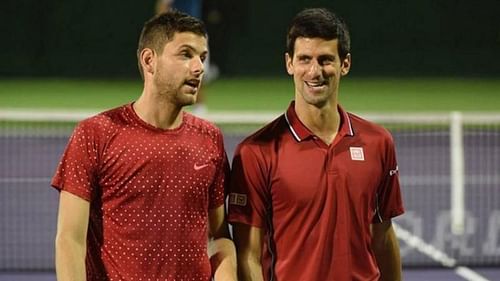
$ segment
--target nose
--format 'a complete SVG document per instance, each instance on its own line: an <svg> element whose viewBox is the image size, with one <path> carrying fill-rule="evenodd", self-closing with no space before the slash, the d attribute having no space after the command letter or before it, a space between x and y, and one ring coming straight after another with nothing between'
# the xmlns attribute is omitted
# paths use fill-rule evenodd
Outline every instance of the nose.
<svg viewBox="0 0 500 281"><path fill-rule="evenodd" d="M191 62L191 69L192 73L196 75L200 75L204 73L204 64L200 57L194 57Z"/></svg>
<svg viewBox="0 0 500 281"><path fill-rule="evenodd" d="M311 64L308 70L308 74L312 77L316 77L321 76L322 70L322 66L316 60L312 60L311 63Z"/></svg>

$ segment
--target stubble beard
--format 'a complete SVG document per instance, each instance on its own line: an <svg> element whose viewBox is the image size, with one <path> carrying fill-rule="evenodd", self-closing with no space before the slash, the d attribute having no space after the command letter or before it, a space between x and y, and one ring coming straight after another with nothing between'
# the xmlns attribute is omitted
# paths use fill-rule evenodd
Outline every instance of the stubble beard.
<svg viewBox="0 0 500 281"><path fill-rule="evenodd" d="M303 89L302 93L301 94L302 98L307 104L320 108L326 105L330 99L330 98L332 94L325 91L319 94L315 94L307 91L307 89Z"/></svg>
<svg viewBox="0 0 500 281"><path fill-rule="evenodd" d="M176 104L177 104L182 107L192 105L196 103L198 93L191 94L183 93L181 89L179 89L175 96Z"/></svg>
<svg viewBox="0 0 500 281"><path fill-rule="evenodd" d="M170 103L176 106L181 108L185 106L193 105L196 101L198 92L194 93L187 93L184 84L177 85L171 82L156 81L159 88L159 95Z"/></svg>

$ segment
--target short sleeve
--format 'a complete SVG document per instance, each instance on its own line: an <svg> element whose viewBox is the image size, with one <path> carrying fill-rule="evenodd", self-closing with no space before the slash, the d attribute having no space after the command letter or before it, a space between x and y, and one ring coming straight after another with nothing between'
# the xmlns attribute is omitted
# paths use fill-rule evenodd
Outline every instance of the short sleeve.
<svg viewBox="0 0 500 281"><path fill-rule="evenodd" d="M269 203L270 199L268 187L268 166L260 153L256 153L253 149L256 148L243 144L238 145L232 164L232 170L230 180L229 207L229 215L228 220L232 223L241 223L262 228L266 227L266 215L268 212Z"/></svg>
<svg viewBox="0 0 500 281"><path fill-rule="evenodd" d="M211 186L209 194L209 209L213 209L218 207L224 204L224 199L228 188L227 187L229 180L229 165L223 142L223 138L221 133L218 134L217 146L219 155L216 172L215 171L214 179Z"/></svg>
<svg viewBox="0 0 500 281"><path fill-rule="evenodd" d="M88 122L83 121L76 127L71 136L57 168L56 172L52 180L51 185L61 191L67 191L88 201L91 200L93 189L96 185L96 173L98 164L98 144L96 132Z"/></svg>
<svg viewBox="0 0 500 281"><path fill-rule="evenodd" d="M402 199L399 177L399 170L396 157L396 152L394 142L392 138L389 134L384 143L384 164L383 170L385 174L383 178L384 179L377 192L377 213L374 222L380 222L395 217L404 213L404 209Z"/></svg>

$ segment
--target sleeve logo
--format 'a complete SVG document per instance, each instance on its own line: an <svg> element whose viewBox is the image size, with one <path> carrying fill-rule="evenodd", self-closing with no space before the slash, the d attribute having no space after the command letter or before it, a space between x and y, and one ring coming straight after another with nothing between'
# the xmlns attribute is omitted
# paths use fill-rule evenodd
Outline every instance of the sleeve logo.
<svg viewBox="0 0 500 281"><path fill-rule="evenodd" d="M389 171L389 176L392 176L397 174L398 172L398 166L396 166L396 168L392 170Z"/></svg>
<svg viewBox="0 0 500 281"><path fill-rule="evenodd" d="M230 193L229 198L229 204L241 206L246 206L247 204L247 196L246 194L234 193Z"/></svg>

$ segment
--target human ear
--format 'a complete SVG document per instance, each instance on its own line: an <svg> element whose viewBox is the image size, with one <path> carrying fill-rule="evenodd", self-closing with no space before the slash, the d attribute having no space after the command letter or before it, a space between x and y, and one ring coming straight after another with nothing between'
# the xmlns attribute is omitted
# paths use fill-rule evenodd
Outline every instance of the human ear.
<svg viewBox="0 0 500 281"><path fill-rule="evenodd" d="M341 63L341 75L344 76L348 74L351 66L351 55L352 54L348 53Z"/></svg>
<svg viewBox="0 0 500 281"><path fill-rule="evenodd" d="M148 73L152 74L154 73L155 65L155 59L156 55L154 51L149 48L145 48L141 51L140 55L140 59L141 65L143 69L144 74Z"/></svg>
<svg viewBox="0 0 500 281"><path fill-rule="evenodd" d="M294 74L293 69L293 62L292 64L293 57L291 57L289 53L285 53L285 61L287 72L289 75L293 75Z"/></svg>

